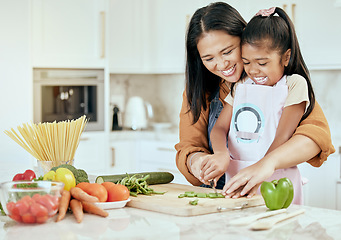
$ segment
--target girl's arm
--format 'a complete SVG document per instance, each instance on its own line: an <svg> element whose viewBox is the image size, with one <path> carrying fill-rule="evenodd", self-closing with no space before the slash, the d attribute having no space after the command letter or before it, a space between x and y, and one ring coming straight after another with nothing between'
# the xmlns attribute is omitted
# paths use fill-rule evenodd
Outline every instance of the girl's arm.
<svg viewBox="0 0 341 240"><path fill-rule="evenodd" d="M288 106L284 108L277 128L275 137L273 141L266 154L265 155L272 151L284 143L292 136L296 129L304 113L306 102L301 102L301 103Z"/></svg>
<svg viewBox="0 0 341 240"><path fill-rule="evenodd" d="M224 187L223 192L226 192L229 196L232 192L232 196L237 197L248 194L248 197L255 195L260 184L271 176L275 170L287 168L300 164L317 155L321 150L319 146L311 139L302 135L295 135L283 144L266 155L266 156L256 163L248 167L243 169L228 182ZM241 192L236 190L242 186Z"/></svg>
<svg viewBox="0 0 341 240"><path fill-rule="evenodd" d="M214 179L215 182L217 182L221 176L225 173L228 167L230 158L229 156L229 152L226 145L227 143L227 135L229 131L230 124L232 116L232 105L226 104L222 110L211 132L210 138L212 143L212 146L214 154L210 157L206 158L201 165L201 177L203 180L203 182L207 184L209 180Z"/></svg>

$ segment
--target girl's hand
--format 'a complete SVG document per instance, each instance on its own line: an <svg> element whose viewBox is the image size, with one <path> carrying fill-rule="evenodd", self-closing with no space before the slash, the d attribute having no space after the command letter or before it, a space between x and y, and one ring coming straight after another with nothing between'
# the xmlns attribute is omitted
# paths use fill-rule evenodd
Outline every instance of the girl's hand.
<svg viewBox="0 0 341 240"><path fill-rule="evenodd" d="M209 180L213 179L215 186L219 179L227 170L230 160L230 158L228 154L224 153L216 153L212 155L211 155L203 160L201 164L201 181L206 184L209 185Z"/></svg>
<svg viewBox="0 0 341 240"><path fill-rule="evenodd" d="M263 159L250 166L243 169L228 181L225 185L222 192L223 195L233 197L233 196L237 197L246 195L247 194L251 196L255 195L260 184L274 173L275 169L275 161L262 161ZM237 190L241 187L241 191Z"/></svg>

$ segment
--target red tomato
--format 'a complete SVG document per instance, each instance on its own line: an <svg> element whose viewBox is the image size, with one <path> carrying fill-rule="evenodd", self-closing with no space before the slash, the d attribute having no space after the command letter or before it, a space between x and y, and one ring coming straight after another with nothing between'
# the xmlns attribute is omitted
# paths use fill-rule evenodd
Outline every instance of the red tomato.
<svg viewBox="0 0 341 240"><path fill-rule="evenodd" d="M19 201L15 203L15 208L17 208L20 216L22 216L28 212L29 212L30 206L29 202L24 199L23 199L19 200Z"/></svg>
<svg viewBox="0 0 341 240"><path fill-rule="evenodd" d="M129 198L130 194L130 193L127 187L123 185L119 184L115 184L115 186L110 187L108 191L108 198L107 200L108 202L119 201L127 200Z"/></svg>
<svg viewBox="0 0 341 240"><path fill-rule="evenodd" d="M90 183L86 182L81 182L75 186L78 187L82 189L84 192L85 190Z"/></svg>
<svg viewBox="0 0 341 240"><path fill-rule="evenodd" d="M45 207L47 210L49 215L54 213L57 209L58 206L54 203L50 197L46 195L42 195L44 196L40 196L40 198L37 198L36 203L38 203Z"/></svg>
<svg viewBox="0 0 341 240"><path fill-rule="evenodd" d="M41 217L37 217L36 220L37 223L43 223L47 221L48 220L48 216L43 216Z"/></svg>
<svg viewBox="0 0 341 240"><path fill-rule="evenodd" d="M27 170L23 173L23 180L28 180L30 181L34 179L35 178L36 178L35 172L29 169Z"/></svg>
<svg viewBox="0 0 341 240"><path fill-rule="evenodd" d="M23 215L22 218L22 222L27 223L34 223L36 222L36 218L29 213L27 213Z"/></svg>
<svg viewBox="0 0 341 240"><path fill-rule="evenodd" d="M12 181L20 181L24 180L24 175L21 173L16 174L13 178Z"/></svg>
<svg viewBox="0 0 341 240"><path fill-rule="evenodd" d="M10 216L9 214L9 217L18 222L22 222L22 219L20 215L15 214L11 214Z"/></svg>
<svg viewBox="0 0 341 240"><path fill-rule="evenodd" d="M47 216L48 218L48 212L47 208L42 205L38 203L33 203L30 208L30 212L33 213L31 214L37 218L37 222L39 217L43 217Z"/></svg>
<svg viewBox="0 0 341 240"><path fill-rule="evenodd" d="M85 185L85 188L83 190L87 193L92 196L94 196L98 198L100 202L106 202L108 197L108 194L106 188L102 185L98 183L91 183L87 185Z"/></svg>
<svg viewBox="0 0 341 240"><path fill-rule="evenodd" d="M19 212L14 213L14 209L17 209L15 207L15 203L13 202L8 202L6 205L7 211L8 209L9 214L19 214Z"/></svg>

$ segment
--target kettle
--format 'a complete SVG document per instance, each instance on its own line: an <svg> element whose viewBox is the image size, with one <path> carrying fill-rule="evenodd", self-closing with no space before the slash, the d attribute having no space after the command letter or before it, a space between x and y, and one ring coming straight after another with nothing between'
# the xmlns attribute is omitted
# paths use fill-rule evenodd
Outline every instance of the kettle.
<svg viewBox="0 0 341 240"><path fill-rule="evenodd" d="M123 127L126 128L134 130L138 130L147 129L148 127L148 122L153 116L153 112L152 107L150 103L144 101L141 97L135 96L131 97L130 97L127 103L125 112L124 116Z"/></svg>

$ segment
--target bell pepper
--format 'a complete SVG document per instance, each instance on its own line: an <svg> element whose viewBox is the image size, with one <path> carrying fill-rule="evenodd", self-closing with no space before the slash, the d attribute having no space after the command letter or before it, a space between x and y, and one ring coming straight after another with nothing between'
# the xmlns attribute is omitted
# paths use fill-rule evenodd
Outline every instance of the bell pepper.
<svg viewBox="0 0 341 240"><path fill-rule="evenodd" d="M293 199L294 195L294 191L292 182L287 178L282 178L278 180L274 180L271 182L263 182L261 185L260 191L264 199L266 206L271 210L275 210L289 207Z"/></svg>
<svg viewBox="0 0 341 240"><path fill-rule="evenodd" d="M68 191L73 187L77 186L76 185L76 181L74 175L69 169L65 168L59 168L55 171L52 171L52 170L48 172L43 176L43 180L57 181L65 183L64 184L64 189Z"/></svg>
<svg viewBox="0 0 341 240"><path fill-rule="evenodd" d="M23 173L19 173L14 176L12 180L13 181L30 181L36 178L35 172L29 169L28 169Z"/></svg>

